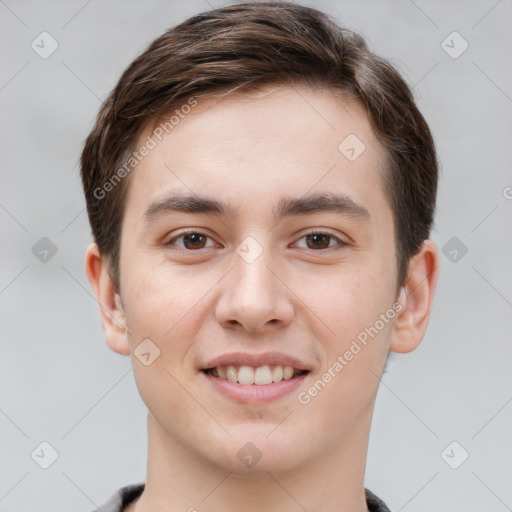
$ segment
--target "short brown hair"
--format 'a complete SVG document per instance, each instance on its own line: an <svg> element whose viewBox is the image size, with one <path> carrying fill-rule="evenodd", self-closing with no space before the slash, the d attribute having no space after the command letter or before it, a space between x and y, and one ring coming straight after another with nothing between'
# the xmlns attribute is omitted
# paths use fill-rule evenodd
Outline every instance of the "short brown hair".
<svg viewBox="0 0 512 512"><path fill-rule="evenodd" d="M371 52L360 35L339 25L327 15L315 9L288 2L260 2L238 4L198 14L164 33L130 64L101 108L94 127L87 139L81 157L81 173L92 232L102 255L108 258L110 274L118 291L121 227L129 175L112 183L114 174L132 154L138 137L148 123L160 119L187 100L223 91L249 92L271 85L305 85L315 88L325 88L359 100L367 112L376 136L386 149L387 157L384 176L386 193L393 211L399 287L406 282L409 259L420 250L422 242L429 237L435 208L438 177L438 167L434 142L426 121L415 104L411 91L401 76L390 63Z"/></svg>

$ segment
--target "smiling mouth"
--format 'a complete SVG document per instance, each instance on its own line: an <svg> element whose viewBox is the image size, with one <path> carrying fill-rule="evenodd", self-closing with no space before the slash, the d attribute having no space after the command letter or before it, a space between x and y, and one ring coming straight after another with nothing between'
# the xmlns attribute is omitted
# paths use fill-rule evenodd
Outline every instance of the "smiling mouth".
<svg viewBox="0 0 512 512"><path fill-rule="evenodd" d="M255 367L243 365L226 365L202 370L205 374L227 381L244 385L269 385L274 383L278 383L284 380L290 380L310 372L308 370L303 370L295 369L291 366L275 365L264 365L259 367Z"/></svg>

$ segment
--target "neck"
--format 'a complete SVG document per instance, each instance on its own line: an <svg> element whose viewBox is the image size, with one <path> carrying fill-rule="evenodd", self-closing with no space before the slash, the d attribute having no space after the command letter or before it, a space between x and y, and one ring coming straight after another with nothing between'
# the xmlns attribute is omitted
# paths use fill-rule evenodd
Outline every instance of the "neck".
<svg viewBox="0 0 512 512"><path fill-rule="evenodd" d="M355 431L342 435L337 446L329 446L316 459L303 461L284 471L273 471L269 467L257 470L258 464L245 473L236 472L217 466L176 439L170 439L150 413L148 417L148 464L145 488L141 497L126 510L130 512L147 512L154 510L200 512L211 512L221 510L225 512L238 512L241 508L248 512L259 512L263 509L269 512L295 512L300 509L318 512L368 512L364 491L364 476L372 412L371 407Z"/></svg>

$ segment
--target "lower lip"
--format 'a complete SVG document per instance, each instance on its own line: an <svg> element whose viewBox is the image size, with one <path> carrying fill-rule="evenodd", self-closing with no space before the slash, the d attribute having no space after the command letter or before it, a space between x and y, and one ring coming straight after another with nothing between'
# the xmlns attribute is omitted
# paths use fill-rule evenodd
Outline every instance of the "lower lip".
<svg viewBox="0 0 512 512"><path fill-rule="evenodd" d="M266 385L247 385L236 383L207 374L202 371L200 373L209 380L212 386L226 396L236 401L244 403L264 403L273 401L283 397L295 391L304 381L309 376L310 372L298 376L294 378L283 380L279 382Z"/></svg>

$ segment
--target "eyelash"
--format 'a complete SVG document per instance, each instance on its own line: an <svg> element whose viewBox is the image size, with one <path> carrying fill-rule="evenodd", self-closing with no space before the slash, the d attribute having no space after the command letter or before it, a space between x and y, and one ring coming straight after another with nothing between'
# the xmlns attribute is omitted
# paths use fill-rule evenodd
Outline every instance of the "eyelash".
<svg viewBox="0 0 512 512"><path fill-rule="evenodd" d="M306 233L298 240L301 240L309 236L316 235L323 235L335 240L337 242L338 248L341 248L349 245L350 244L333 235L327 232L317 229ZM187 235L193 234L197 234L212 239L208 235L200 231L194 230L189 230L178 235L174 237L164 244L167 246L176 246L173 242ZM205 248L195 249L189 249L183 248L178 246L180 249L171 249L177 251L181 250L185 250L187 252L197 252ZM313 249L305 248L311 251L319 252L334 248L332 247L326 247L328 248L317 249Z"/></svg>

